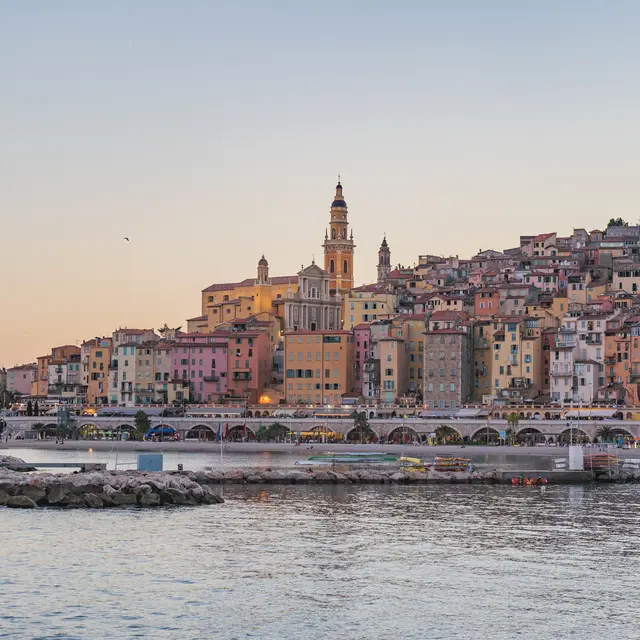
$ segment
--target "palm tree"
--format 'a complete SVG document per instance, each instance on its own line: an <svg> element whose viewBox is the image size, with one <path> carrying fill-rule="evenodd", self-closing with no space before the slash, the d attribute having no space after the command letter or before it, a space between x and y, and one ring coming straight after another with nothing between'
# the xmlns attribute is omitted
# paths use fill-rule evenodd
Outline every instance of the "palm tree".
<svg viewBox="0 0 640 640"><path fill-rule="evenodd" d="M596 431L596 435L600 442L607 442L611 441L614 435L614 431L612 427L605 424L598 427Z"/></svg>
<svg viewBox="0 0 640 640"><path fill-rule="evenodd" d="M369 440L373 434L373 432L369 424L367 417L367 413L364 411L362 412L354 411L351 415L354 421L354 427L361 443L364 442L365 436Z"/></svg>
<svg viewBox="0 0 640 640"><path fill-rule="evenodd" d="M509 426L505 433L506 438L505 441L506 444L511 444L516 432L519 422L519 415L516 413L510 413L507 418L507 422Z"/></svg>

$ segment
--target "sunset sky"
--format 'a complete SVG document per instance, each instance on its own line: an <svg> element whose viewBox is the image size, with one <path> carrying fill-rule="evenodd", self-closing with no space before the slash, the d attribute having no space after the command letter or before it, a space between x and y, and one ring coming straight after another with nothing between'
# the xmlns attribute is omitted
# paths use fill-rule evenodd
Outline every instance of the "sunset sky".
<svg viewBox="0 0 640 640"><path fill-rule="evenodd" d="M355 273L358 284L374 280L378 246L386 231L394 264L412 265L420 253L471 255L481 249L515 247L520 234L602 227L611 216L638 221L640 149L640 2L578 0L523 2L508 0L292 2L184 0L0 2L0 201L1 239L0 366L32 361L56 346L108 334L118 327L186 326L185 319L200 314L200 290L212 283L251 277L263 252L274 275L291 274L323 255L321 248L337 174L341 174L356 244Z"/></svg>

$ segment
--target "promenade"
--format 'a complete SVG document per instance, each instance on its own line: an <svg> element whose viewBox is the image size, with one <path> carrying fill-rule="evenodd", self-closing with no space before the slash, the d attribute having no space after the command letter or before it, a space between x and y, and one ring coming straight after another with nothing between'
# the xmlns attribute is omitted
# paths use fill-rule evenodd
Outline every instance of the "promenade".
<svg viewBox="0 0 640 640"><path fill-rule="evenodd" d="M481 446L440 445L434 446L421 445L367 444L329 444L297 445L286 443L230 442L223 444L223 452L239 453L286 452L304 456L312 452L341 451L387 451L420 458L442 455L458 455L467 457L472 455L505 456L519 456L568 457L567 447ZM129 441L87 440L65 440L64 445L56 444L55 440L11 440L0 443L0 450L23 449L83 451L98 451L186 453L211 453L220 451L220 444L213 442L151 442ZM640 457L640 449L626 450L612 447L611 451L622 457ZM597 446L593 445L593 452L598 450Z"/></svg>

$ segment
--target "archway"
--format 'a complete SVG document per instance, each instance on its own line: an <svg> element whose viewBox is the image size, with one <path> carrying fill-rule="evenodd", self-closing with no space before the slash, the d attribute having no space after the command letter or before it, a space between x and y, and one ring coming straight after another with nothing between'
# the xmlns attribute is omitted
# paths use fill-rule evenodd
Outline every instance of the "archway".
<svg viewBox="0 0 640 640"><path fill-rule="evenodd" d="M224 439L236 442L248 441L255 440L255 433L247 424L236 424L230 427L227 426L223 432Z"/></svg>
<svg viewBox="0 0 640 640"><path fill-rule="evenodd" d="M454 428L448 425L441 425L434 430L436 443L439 444L454 444L458 443L462 441L462 435Z"/></svg>
<svg viewBox="0 0 640 640"><path fill-rule="evenodd" d="M560 433L557 438L557 442L560 444L582 444L591 442L591 440L585 432L576 427L569 427Z"/></svg>
<svg viewBox="0 0 640 640"><path fill-rule="evenodd" d="M516 433L515 439L517 443L531 446L540 443L546 443L547 439L539 429L531 427L526 427Z"/></svg>
<svg viewBox="0 0 640 640"><path fill-rule="evenodd" d="M499 431L494 428L490 427L485 427L480 429L474 433L471 439L472 443L489 444L499 444L500 438Z"/></svg>
<svg viewBox="0 0 640 640"><path fill-rule="evenodd" d="M421 442L421 439L419 435L413 428L406 425L401 425L392 429L387 435L387 441L396 444L408 444Z"/></svg>
<svg viewBox="0 0 640 640"><path fill-rule="evenodd" d="M251 411L247 411L247 417L249 418L253 418L253 412ZM260 412L258 411L256 411L256 417L260 417Z"/></svg>
<svg viewBox="0 0 640 640"><path fill-rule="evenodd" d="M186 435L186 439L194 439L206 441L212 441L216 439L216 434L212 428L204 424L200 424L193 427L188 431Z"/></svg>
<svg viewBox="0 0 640 640"><path fill-rule="evenodd" d="M269 425L260 425L255 435L256 440L260 442L284 442L288 436L289 430L286 426L278 422L275 422Z"/></svg>

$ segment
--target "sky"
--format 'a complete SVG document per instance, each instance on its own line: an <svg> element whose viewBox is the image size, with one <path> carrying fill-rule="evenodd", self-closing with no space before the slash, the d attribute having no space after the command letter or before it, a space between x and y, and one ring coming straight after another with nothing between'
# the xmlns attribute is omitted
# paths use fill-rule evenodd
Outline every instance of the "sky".
<svg viewBox="0 0 640 640"><path fill-rule="evenodd" d="M263 252L269 260L271 275L292 275L314 258L320 262L336 177L340 172L356 244L355 275L358 285L375 279L378 246L386 232L394 264L413 265L421 253L470 256L482 249L516 247L519 235L554 231L567 236L574 227L601 228L611 216L638 221L640 146L640 38L640 2L558 0L365 1L192 0L0 1L0 367L32 361L55 346L111 334L118 327L186 326L185 319L200 314L200 290L213 283L251 278Z"/></svg>

